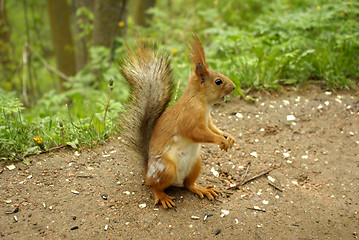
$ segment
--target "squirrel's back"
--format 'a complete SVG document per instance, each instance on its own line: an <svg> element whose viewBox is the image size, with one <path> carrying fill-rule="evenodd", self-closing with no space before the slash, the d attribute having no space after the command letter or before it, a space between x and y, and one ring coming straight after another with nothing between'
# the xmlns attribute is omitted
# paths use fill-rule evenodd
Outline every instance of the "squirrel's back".
<svg viewBox="0 0 359 240"><path fill-rule="evenodd" d="M141 40L136 48L128 50L128 57L120 64L122 76L129 82L131 90L131 99L124 116L121 126L122 132L122 136L127 144L138 153L140 154L143 160L147 160L150 137L157 120L165 110L171 100L171 94L173 82L172 71L170 64L169 55L164 51L157 48L155 44L146 43Z"/></svg>

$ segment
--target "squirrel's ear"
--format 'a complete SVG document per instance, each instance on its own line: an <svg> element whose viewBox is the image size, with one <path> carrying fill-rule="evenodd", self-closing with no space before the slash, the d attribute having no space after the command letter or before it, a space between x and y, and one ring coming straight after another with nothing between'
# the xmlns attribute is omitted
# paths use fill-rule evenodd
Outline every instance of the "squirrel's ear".
<svg viewBox="0 0 359 240"><path fill-rule="evenodd" d="M201 82L202 85L206 80L207 74L208 76L207 68L200 62L198 62L196 66L195 73L198 78Z"/></svg>

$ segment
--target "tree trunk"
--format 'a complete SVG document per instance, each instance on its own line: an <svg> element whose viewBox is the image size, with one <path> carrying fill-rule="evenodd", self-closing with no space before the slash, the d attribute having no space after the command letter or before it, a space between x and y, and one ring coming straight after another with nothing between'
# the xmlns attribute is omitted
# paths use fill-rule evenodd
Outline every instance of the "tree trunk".
<svg viewBox="0 0 359 240"><path fill-rule="evenodd" d="M4 80L0 81L6 83L6 88L10 88L10 89L15 90L15 85L12 81L13 74L15 73L16 66L14 62L14 57L13 59L12 51L13 47L10 39L10 31L5 5L5 0L0 0L0 57L0 67L1 71L0 78Z"/></svg>
<svg viewBox="0 0 359 240"><path fill-rule="evenodd" d="M124 36L127 23L127 0L95 0L94 15L93 43L94 46L103 46L113 48L114 40L116 36Z"/></svg>
<svg viewBox="0 0 359 240"><path fill-rule="evenodd" d="M93 15L94 5L94 0L73 0L73 19L75 20L74 29L75 36L74 37L76 49L75 59L76 61L76 71L79 71L85 66L89 59L88 53L88 49L90 45L92 31L91 27L93 26L92 18L89 15Z"/></svg>
<svg viewBox="0 0 359 240"><path fill-rule="evenodd" d="M76 72L75 60L74 53L74 46L70 29L69 16L70 18L67 0L47 0L47 5L50 22L51 34L55 56L57 61L57 67L59 71L60 71L68 76L73 76ZM64 82L66 80L60 77L60 90L61 92L65 91Z"/></svg>
<svg viewBox="0 0 359 240"><path fill-rule="evenodd" d="M138 25L145 27L149 27L148 20L151 20L152 16L151 14L147 13L147 10L150 8L155 6L155 4L156 0L136 0L135 2L133 15L135 24Z"/></svg>

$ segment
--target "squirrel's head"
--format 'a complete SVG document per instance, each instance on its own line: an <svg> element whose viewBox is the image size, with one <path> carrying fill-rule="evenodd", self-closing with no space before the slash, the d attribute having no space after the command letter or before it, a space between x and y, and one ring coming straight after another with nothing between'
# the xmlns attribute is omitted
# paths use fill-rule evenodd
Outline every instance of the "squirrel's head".
<svg viewBox="0 0 359 240"><path fill-rule="evenodd" d="M207 99L208 103L212 104L224 100L224 96L228 95L235 89L235 85L229 78L222 74L208 68L203 48L201 43L197 36L194 33L193 37L194 41L189 41L188 47L189 51L187 54L193 64L194 74L190 75L189 83L195 86L196 91L201 94Z"/></svg>

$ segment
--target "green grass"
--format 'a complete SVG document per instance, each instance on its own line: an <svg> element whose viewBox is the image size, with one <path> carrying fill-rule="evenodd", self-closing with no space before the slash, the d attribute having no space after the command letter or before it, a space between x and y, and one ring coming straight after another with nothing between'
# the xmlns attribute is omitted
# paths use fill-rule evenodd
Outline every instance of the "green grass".
<svg viewBox="0 0 359 240"><path fill-rule="evenodd" d="M172 60L178 95L182 92L191 69L189 61L184 53L186 47L184 43L193 32L197 33L202 41L210 67L230 77L237 85L236 94L240 94L242 90L255 90L278 91L288 87L299 88L312 83L319 83L328 89L357 89L359 76L359 2L312 0L287 0L253 1L235 0L221 1L187 0L185 4L178 0L172 0L172 8L164 1L158 1L158 6L150 10L154 16L149 28L140 28L133 25L130 17L126 40L118 39L116 43L115 60L113 64L108 64L109 49L101 47L91 47L91 62L67 83L68 91L60 94L55 91L56 76L46 70L38 60L34 59L33 72L37 79L41 96L34 107L24 108L20 100L20 94L0 90L0 156L7 159L43 151L32 139L39 135L42 139L46 150L63 145L69 145L74 147L91 146L105 140L109 136L115 133L115 122L129 94L128 86L119 74L117 61L121 60L125 53L124 40L131 45L136 43L136 35L152 37L171 52ZM39 16L34 9L37 17L33 22L33 32L40 29L41 36L35 46L38 52L44 53L50 42L48 29L39 28ZM108 99L108 82L111 78L115 82L105 127L102 121ZM14 36L19 36L23 17L16 21L20 28L13 27ZM21 55L21 38L16 38L16 53ZM23 72L14 76L20 84ZM12 8L9 13L16 12L15 5L9 4ZM53 64L55 59L48 57L47 61ZM3 89L9 89L9 85L3 85ZM32 1L35 6L38 2ZM40 4L43 11L44 5Z"/></svg>

